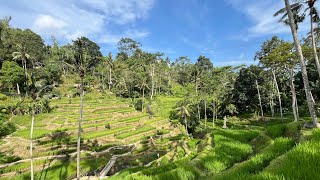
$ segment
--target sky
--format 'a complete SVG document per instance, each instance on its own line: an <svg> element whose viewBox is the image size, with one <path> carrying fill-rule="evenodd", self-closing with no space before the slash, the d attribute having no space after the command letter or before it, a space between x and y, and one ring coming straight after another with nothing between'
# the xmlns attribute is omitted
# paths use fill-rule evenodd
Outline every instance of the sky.
<svg viewBox="0 0 320 180"><path fill-rule="evenodd" d="M142 43L142 50L150 52L162 52L173 61L180 56L188 56L194 63L200 55L209 57L214 66L235 65L245 64L249 65L255 63L253 54L260 49L262 42L276 35L286 40L292 40L289 27L282 24L273 15L276 11L284 6L284 0L1 0L0 17L12 16L11 26L24 29L28 28L41 35L46 44L51 44L51 36L55 37L61 45L68 43L80 36L85 36L97 43L101 48L101 52L105 55L110 52L117 53L117 43L121 37L128 37ZM309 24L306 22L299 26L300 37L308 33Z"/></svg>

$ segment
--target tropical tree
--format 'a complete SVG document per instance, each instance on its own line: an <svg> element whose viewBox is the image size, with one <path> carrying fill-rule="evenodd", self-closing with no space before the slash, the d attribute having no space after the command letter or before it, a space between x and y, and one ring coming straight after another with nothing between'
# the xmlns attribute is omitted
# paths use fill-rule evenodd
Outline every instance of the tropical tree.
<svg viewBox="0 0 320 180"><path fill-rule="evenodd" d="M190 115L189 112L187 108L188 107L188 103L185 101L183 101L183 102L180 106L176 108L176 111L178 111L178 113L183 120L185 127L186 133L188 136L188 124L187 117L191 116Z"/></svg>
<svg viewBox="0 0 320 180"><path fill-rule="evenodd" d="M310 24L310 31L311 43L314 57L316 64L317 70L320 78L320 64L316 48L314 32L314 28L313 24L319 21L319 17L317 9L315 8L315 4L317 0L308 0L306 1L299 1L289 6L290 9L292 13L293 19L294 20L292 20L295 25L296 31L298 28L298 24L305 20L305 12L309 10ZM280 20L281 21L285 22L285 24L289 25L290 23L289 19L287 18L289 13L288 12L287 7L281 9L274 14L274 16L279 16L277 15L283 14L283 15ZM304 6L304 5L305 3L308 7L303 10Z"/></svg>
<svg viewBox="0 0 320 180"><path fill-rule="evenodd" d="M16 85L17 89L17 93L20 95L19 83L20 84L24 82L24 77L25 77L23 68L20 67L16 62L12 61L4 61L4 62L0 71L0 80L4 86L8 87L9 88L9 92L11 92L11 88L12 90Z"/></svg>
<svg viewBox="0 0 320 180"><path fill-rule="evenodd" d="M80 104L79 117L78 128L77 149L77 179L80 179L81 174L80 173L80 155L81 133L81 125L83 117L83 108L84 86L84 78L86 73L93 67L97 65L102 57L102 55L100 51L100 47L85 37L80 37L82 38L79 38L73 42L74 54L74 62L71 66L77 71L80 78Z"/></svg>
<svg viewBox="0 0 320 180"><path fill-rule="evenodd" d="M275 85L277 93L280 110L281 119L283 119L283 110L282 105L281 94L279 89L278 80L277 82L276 72L277 68L281 68L279 69L283 68L276 65L278 64L276 63L278 58L277 56L270 57L270 53L282 43L282 42L277 36L273 36L272 39L265 42L263 44L260 51L257 52L255 56L255 59L258 59L260 63L266 67L271 69L271 71Z"/></svg>
<svg viewBox="0 0 320 180"><path fill-rule="evenodd" d="M17 49L18 51L12 53L13 59L14 60L21 60L22 62L22 64L25 74L26 79L28 75L27 74L27 60L30 60L31 56L29 55L27 51L28 51L26 47L20 44L17 44Z"/></svg>
<svg viewBox="0 0 320 180"><path fill-rule="evenodd" d="M289 23L294 41L296 50L299 58L301 70L304 85L305 95L306 93L307 102L309 110L313 123L313 124L316 128L318 122L316 113L314 105L315 105L312 99L312 95L309 84L308 76L305 63L303 54L302 50L298 37L297 30L297 26L294 22L294 19L289 0L284 0L286 7L286 8L288 15Z"/></svg>
<svg viewBox="0 0 320 180"><path fill-rule="evenodd" d="M109 53L107 59L106 57L106 62L109 69L109 77L108 86L109 90L111 90L112 84L112 76L113 62L112 55L113 54Z"/></svg>

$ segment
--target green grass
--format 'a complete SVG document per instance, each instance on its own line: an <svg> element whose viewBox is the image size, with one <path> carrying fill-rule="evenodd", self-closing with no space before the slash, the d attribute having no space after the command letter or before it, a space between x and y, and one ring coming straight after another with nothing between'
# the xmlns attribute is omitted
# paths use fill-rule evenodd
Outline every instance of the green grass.
<svg viewBox="0 0 320 180"><path fill-rule="evenodd" d="M35 175L35 179L53 179L51 180L60 179L72 179L76 177L76 161L63 160L59 160L59 161L53 164L52 166L45 170L36 172ZM80 163L81 171L82 174L85 174L86 172L90 172L103 167L106 163L110 157L106 155L98 158L83 158ZM15 177L16 180L19 180L30 179L30 173L24 173L24 174L16 176ZM20 169L24 169L29 167L31 163L25 163L16 168L12 171L16 171ZM39 162L40 165L44 163L45 159L44 161Z"/></svg>
<svg viewBox="0 0 320 180"><path fill-rule="evenodd" d="M284 124L278 124L274 125L268 126L266 130L267 134L268 135L273 138L276 138L284 135L286 129L286 125Z"/></svg>
<svg viewBox="0 0 320 180"><path fill-rule="evenodd" d="M288 138L284 138L280 137L280 138L275 139L275 141L260 152L256 155L252 157L248 160L240 164L238 164L231 168L223 172L212 177L210 178L217 179L247 179L252 175L256 174L264 169L270 162L270 161L279 156L283 154L292 148L294 144L293 140L292 140Z"/></svg>
<svg viewBox="0 0 320 180"><path fill-rule="evenodd" d="M155 127L149 126L143 126L143 127L136 129L136 130L123 133L120 134L115 137L118 139L124 139L128 137L136 135L142 133L150 131L156 129Z"/></svg>
<svg viewBox="0 0 320 180"><path fill-rule="evenodd" d="M245 159L250 155L253 151L249 143L253 139L259 134L255 131L245 130L236 130L232 131L228 130L216 130L212 135L212 137L207 140L205 144L201 143L198 145L201 152L198 154L193 151L189 156L185 157L183 156L185 155L183 149L177 147L176 153L177 161L167 163L167 164L158 167L148 168L138 172L126 177L126 179L136 179L134 178L143 179L147 178L156 179L197 179L205 174L210 173L215 173L220 172L230 167L235 163ZM126 172L122 172L124 173L114 177L114 179L121 179ZM194 142L190 143L193 144Z"/></svg>
<svg viewBox="0 0 320 180"><path fill-rule="evenodd" d="M51 132L52 131L42 128L34 128L33 135L33 139L38 139L45 136ZM16 136L26 139L30 139L30 129L21 129L23 130L19 130L15 133L12 135Z"/></svg>
<svg viewBox="0 0 320 180"><path fill-rule="evenodd" d="M312 135L312 139L308 141L300 143L293 149L284 155L278 158L271 162L269 166L265 169L258 175L253 178L258 179L314 179L320 177L320 173L319 169L320 165L320 129L314 129Z"/></svg>
<svg viewBox="0 0 320 180"><path fill-rule="evenodd" d="M11 172L17 172L27 169L31 168L30 167L30 162L26 162L22 163L19 163L15 165L10 166L0 169L0 174ZM46 160L38 160L34 161L34 166L41 165L48 161Z"/></svg>
<svg viewBox="0 0 320 180"><path fill-rule="evenodd" d="M123 131L129 130L130 129L134 127L131 126L124 126L117 128L108 130L95 132L87 134L83 134L85 135L81 136L85 139L91 139L91 140L95 138L104 136L117 133Z"/></svg>
<svg viewBox="0 0 320 180"><path fill-rule="evenodd" d="M15 156L7 155L1 152L0 153L0 164L9 163L17 161L21 159L20 157Z"/></svg>

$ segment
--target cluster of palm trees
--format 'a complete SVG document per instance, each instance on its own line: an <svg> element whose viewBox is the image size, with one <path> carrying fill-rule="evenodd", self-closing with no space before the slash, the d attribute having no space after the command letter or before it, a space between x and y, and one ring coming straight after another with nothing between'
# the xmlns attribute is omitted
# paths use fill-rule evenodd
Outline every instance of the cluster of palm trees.
<svg viewBox="0 0 320 180"><path fill-rule="evenodd" d="M301 70L305 93L306 94L307 102L309 110L314 126L316 127L318 122L315 107L315 102L314 102L310 88L307 71L305 62L301 46L299 40L297 32L298 28L298 24L304 20L305 13L308 9L309 11L310 20L311 34L313 52L317 67L318 72L320 78L320 66L318 58L317 53L315 42L313 23L319 19L318 13L315 7L314 7L316 0L310 0L298 2L294 4L290 5L289 0L284 0L285 4L285 8L279 10L275 15L276 16L280 14L284 14L280 20L282 20L290 26L292 35L294 40L295 47L299 58ZM305 4L309 5L307 9L303 10L303 13L300 12ZM288 17L288 19L284 18Z"/></svg>

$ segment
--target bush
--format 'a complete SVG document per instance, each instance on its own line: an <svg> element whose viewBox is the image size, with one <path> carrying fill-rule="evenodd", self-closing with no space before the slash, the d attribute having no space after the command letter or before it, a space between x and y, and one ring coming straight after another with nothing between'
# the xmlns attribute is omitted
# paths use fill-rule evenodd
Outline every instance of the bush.
<svg viewBox="0 0 320 180"><path fill-rule="evenodd" d="M267 135L268 135L273 138L277 138L278 137L283 136L286 129L286 126L283 124L278 124L276 125L268 126L266 130L267 131Z"/></svg>
<svg viewBox="0 0 320 180"><path fill-rule="evenodd" d="M4 101L5 100L7 99L7 96L4 94L0 93L0 100Z"/></svg>
<svg viewBox="0 0 320 180"><path fill-rule="evenodd" d="M134 103L134 108L139 111L143 110L142 109L142 100L140 99L138 100Z"/></svg>
<svg viewBox="0 0 320 180"><path fill-rule="evenodd" d="M111 129L110 123L107 123L105 126L106 129Z"/></svg>
<svg viewBox="0 0 320 180"><path fill-rule="evenodd" d="M0 121L0 137L2 137L8 135L12 133L16 130L16 128L14 124L10 122L4 122Z"/></svg>
<svg viewBox="0 0 320 180"><path fill-rule="evenodd" d="M292 122L287 124L286 127L285 132L285 136L294 138L295 139L299 139L300 135L300 133L302 122L296 121L298 122Z"/></svg>

